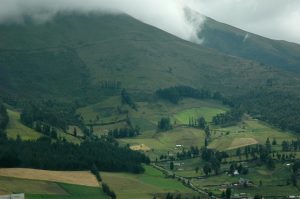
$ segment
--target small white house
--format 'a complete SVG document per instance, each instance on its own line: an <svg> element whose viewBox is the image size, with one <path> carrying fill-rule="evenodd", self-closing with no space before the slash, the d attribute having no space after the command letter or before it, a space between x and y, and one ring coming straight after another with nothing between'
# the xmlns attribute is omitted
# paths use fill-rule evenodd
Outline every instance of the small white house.
<svg viewBox="0 0 300 199"><path fill-rule="evenodd" d="M233 174L236 176L236 175L240 175L239 174L238 170L235 170Z"/></svg>

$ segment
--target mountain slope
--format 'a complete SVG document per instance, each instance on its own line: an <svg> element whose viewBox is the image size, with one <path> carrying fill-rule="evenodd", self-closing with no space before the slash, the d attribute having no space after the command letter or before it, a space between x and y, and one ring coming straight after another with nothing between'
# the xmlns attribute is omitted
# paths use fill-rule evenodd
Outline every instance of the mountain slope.
<svg viewBox="0 0 300 199"><path fill-rule="evenodd" d="M273 40L257 35L247 32L220 22L214 20L210 18L206 17L206 20L199 34L204 40L203 45L206 47L212 48L224 53L248 59L255 60L264 64L278 67L278 68L294 72L300 73L300 45L291 43L285 41Z"/></svg>
<svg viewBox="0 0 300 199"><path fill-rule="evenodd" d="M100 88L103 81L119 81L123 87L139 93L151 93L159 88L182 84L200 88L205 88L215 91L219 91L227 95L239 95L247 92L252 89L268 86L268 82L272 81L272 86L267 89L286 90L297 93L300 79L297 75L268 67L252 61L225 55L213 50L183 40L153 27L140 22L126 15L85 15L73 14L71 15L59 15L53 20L44 24L37 24L29 22L24 25L0 25L0 72L1 84L0 88L3 94L31 97L45 97L64 98L68 96L72 98L88 95L87 90Z"/></svg>

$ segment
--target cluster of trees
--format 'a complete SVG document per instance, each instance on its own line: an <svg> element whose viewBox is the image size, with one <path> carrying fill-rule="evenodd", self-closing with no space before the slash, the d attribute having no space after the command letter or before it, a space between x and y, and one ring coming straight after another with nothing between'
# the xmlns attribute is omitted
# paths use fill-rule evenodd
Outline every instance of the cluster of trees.
<svg viewBox="0 0 300 199"><path fill-rule="evenodd" d="M33 127L36 131L48 136L54 139L57 139L58 138L56 129L55 128L50 126L50 125L43 123L39 121L38 121L34 123L32 129Z"/></svg>
<svg viewBox="0 0 300 199"><path fill-rule="evenodd" d="M127 91L124 89L121 91L121 99L123 104L125 104L129 105L132 109L137 110L137 107L134 101Z"/></svg>
<svg viewBox="0 0 300 199"><path fill-rule="evenodd" d="M111 130L108 132L108 136L114 137L115 138L119 138L134 137L140 135L140 129L137 125L135 128L130 127L126 128L122 128Z"/></svg>
<svg viewBox="0 0 300 199"><path fill-rule="evenodd" d="M280 91L276 91L261 89L250 92L246 95L231 99L232 101L237 107L241 107L250 114L257 118L269 123L282 129L283 130L290 130L296 132L300 132L300 117L299 113L300 111L300 107L299 98L293 94L288 92Z"/></svg>
<svg viewBox="0 0 300 199"><path fill-rule="evenodd" d="M43 137L35 141L23 141L19 139L15 140L11 140L3 136L0 141L0 167L18 167L42 169L55 170L89 170L94 163L100 170L107 171L124 171L136 173L140 173L144 171L141 163L148 163L151 161L142 153L130 150L128 147L119 147L103 139L96 139L98 138L83 141L80 145L66 142L64 141L57 141L53 142L49 137Z"/></svg>
<svg viewBox="0 0 300 199"><path fill-rule="evenodd" d="M116 199L117 197L114 191L111 190L109 186L105 183L102 183L102 188L103 192L107 194L111 199Z"/></svg>
<svg viewBox="0 0 300 199"><path fill-rule="evenodd" d="M297 140L287 141L283 141L282 144L282 151L288 152L291 151L300 151L300 139L298 138Z"/></svg>
<svg viewBox="0 0 300 199"><path fill-rule="evenodd" d="M23 124L31 128L34 128L36 123L38 122L42 124L47 124L54 127L61 129L66 132L68 125L73 124L82 127L83 123L80 115L76 114L77 104L68 104L60 103L50 100L46 100L48 101L43 101L27 102L23 105L23 109L20 117Z"/></svg>
<svg viewBox="0 0 300 199"><path fill-rule="evenodd" d="M3 104L0 103L0 133L7 127L9 120L8 114L6 109Z"/></svg>
<svg viewBox="0 0 300 199"><path fill-rule="evenodd" d="M166 197L164 198L167 199L181 199L186 198L180 194L174 194L174 195L170 193L167 193ZM197 199L200 199L200 196L198 196ZM155 195L153 199L156 199ZM196 197L192 197L195 198L196 199Z"/></svg>
<svg viewBox="0 0 300 199"><path fill-rule="evenodd" d="M120 89L121 87L121 82L116 80L104 80L100 81L100 87L106 89Z"/></svg>
<svg viewBox="0 0 300 199"><path fill-rule="evenodd" d="M173 128L172 127L172 126L170 118L166 117L164 117L159 120L161 121L158 121L158 125L157 126L159 131L167 131Z"/></svg>
<svg viewBox="0 0 300 199"><path fill-rule="evenodd" d="M203 172L207 175L209 175L213 170L216 176L217 175L218 175L221 165L222 160L225 158L229 157L227 153L226 152L222 152L211 150L213 149L204 148L202 151L201 158L206 162L203 167Z"/></svg>
<svg viewBox="0 0 300 199"><path fill-rule="evenodd" d="M190 158L197 156L199 156L200 152L199 148L196 146L191 146L190 149L186 150L187 149L182 149L182 151L177 153L177 155L176 153L177 159L182 159L180 160Z"/></svg>
<svg viewBox="0 0 300 199"><path fill-rule="evenodd" d="M237 122L240 122L241 120L242 114L243 116L243 111L237 108L233 108L225 113L217 114L219 115L214 116L212 122L216 125L228 125L233 124Z"/></svg>
<svg viewBox="0 0 300 199"><path fill-rule="evenodd" d="M240 157L244 154L247 160L251 155L251 159L254 160L258 161L260 163L264 164L270 169L274 169L275 167L275 163L274 159L275 155L274 151L272 156L272 149L270 140L268 138L265 145L261 145L249 146L245 147L243 152L241 149L237 149L236 151L236 155Z"/></svg>
<svg viewBox="0 0 300 199"><path fill-rule="evenodd" d="M175 86L173 87L166 88L164 89L160 89L156 91L156 94L160 97L173 103L176 104L181 100L186 97L188 97L198 99L213 99L220 100L224 102L227 101L222 95L218 92L212 94L209 90L203 90L205 89L200 90L187 86Z"/></svg>

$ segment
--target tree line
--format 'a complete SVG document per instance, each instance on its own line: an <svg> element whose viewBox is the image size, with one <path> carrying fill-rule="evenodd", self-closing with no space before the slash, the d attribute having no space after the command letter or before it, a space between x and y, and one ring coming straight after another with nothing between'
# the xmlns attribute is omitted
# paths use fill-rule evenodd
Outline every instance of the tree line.
<svg viewBox="0 0 300 199"><path fill-rule="evenodd" d="M196 89L188 86L176 86L167 88L162 89L158 89L156 92L156 95L175 104L176 104L184 98L187 97L198 99L214 99L222 101L225 103L227 102L227 98L226 100L219 92L212 93L208 90L203 89L201 90Z"/></svg>
<svg viewBox="0 0 300 199"><path fill-rule="evenodd" d="M213 124L218 125L231 125L233 124L241 121L241 117L243 116L243 111L237 108L233 108L225 113L221 113L215 116L214 116L212 120Z"/></svg>
<svg viewBox="0 0 300 199"><path fill-rule="evenodd" d="M143 172L144 170L141 164L150 162L149 158L142 153L133 151L126 147L118 147L115 142L113 144L104 139L105 138L99 139L97 138L83 141L81 144L75 144L63 141L53 141L47 137L42 137L35 141L22 141L19 137L15 140L6 138L5 134L2 134L0 141L0 167L18 167L42 169L53 170L89 170L94 163L101 171L123 171L137 173Z"/></svg>
<svg viewBox="0 0 300 199"><path fill-rule="evenodd" d="M68 125L73 124L82 127L84 126L80 115L76 114L77 104L71 104L59 103L55 101L49 100L45 101L38 101L26 102L23 107L20 117L22 123L27 126L31 128L36 128L37 123L41 124L40 126L47 124L47 125L61 129L66 132Z"/></svg>
<svg viewBox="0 0 300 199"><path fill-rule="evenodd" d="M121 100L123 104L125 104L129 105L132 109L137 110L137 107L134 101L128 92L124 89L121 91Z"/></svg>
<svg viewBox="0 0 300 199"><path fill-rule="evenodd" d="M140 135L140 129L137 125L135 128L130 127L124 128L116 128L118 129L111 130L108 132L108 136L110 136L116 138L121 138L134 137Z"/></svg>
<svg viewBox="0 0 300 199"><path fill-rule="evenodd" d="M3 104L0 103L0 132L3 131L4 131L8 124L9 120L8 114L6 109Z"/></svg>

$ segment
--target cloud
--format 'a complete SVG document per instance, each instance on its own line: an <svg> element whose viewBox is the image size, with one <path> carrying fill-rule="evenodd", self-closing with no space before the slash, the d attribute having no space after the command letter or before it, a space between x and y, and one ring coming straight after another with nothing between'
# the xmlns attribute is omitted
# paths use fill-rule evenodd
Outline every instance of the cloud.
<svg viewBox="0 0 300 199"><path fill-rule="evenodd" d="M84 13L97 11L113 13L126 13L144 22L152 25L186 40L188 40L199 43L201 42L197 35L198 32L204 19L203 17L192 18L186 16L186 10L189 0L112 0L1 0L0 13L0 22L15 22L22 23L24 19L24 16L30 16L38 22L43 22L48 20L58 12L75 11Z"/></svg>
<svg viewBox="0 0 300 199"><path fill-rule="evenodd" d="M283 40L300 43L300 0L195 0L189 2L190 6L199 12L220 21L240 28L250 32L258 34L269 38Z"/></svg>
<svg viewBox="0 0 300 199"><path fill-rule="evenodd" d="M115 13L126 13L144 22L166 31L181 38L199 43L202 41L197 37L197 32L201 31L201 26L206 18L199 16L191 15L189 12L191 9L220 21L237 27L253 33L275 39L280 39L300 43L300 0L0 0L0 22L17 22L22 23L24 16L30 16L38 22L43 22L48 20L58 12L75 11L84 13L96 11Z"/></svg>

